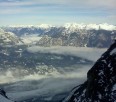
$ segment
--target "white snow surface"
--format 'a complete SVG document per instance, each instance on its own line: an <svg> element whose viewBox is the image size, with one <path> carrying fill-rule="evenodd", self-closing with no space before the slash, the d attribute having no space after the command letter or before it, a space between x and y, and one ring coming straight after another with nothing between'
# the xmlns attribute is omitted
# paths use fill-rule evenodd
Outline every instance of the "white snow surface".
<svg viewBox="0 0 116 102"><path fill-rule="evenodd" d="M47 24L40 24L38 25L10 25L7 27L14 28L27 28L25 27L30 28L34 28L32 27L38 28L47 29L51 27L55 27L53 25Z"/></svg>
<svg viewBox="0 0 116 102"><path fill-rule="evenodd" d="M100 30L98 29L110 30L113 31L111 30L116 30L116 26L107 24L108 23L98 24L88 24L80 23L82 24L74 23L66 23L64 26L65 28L74 30L81 29L92 30L90 29Z"/></svg>
<svg viewBox="0 0 116 102"><path fill-rule="evenodd" d="M29 47L27 50L32 53L38 53L36 52L47 53L53 53L58 54L69 55L81 57L92 61L96 61L99 57L100 59L100 57L103 53L104 52L108 49L105 48L101 49L97 48L93 48L83 47L77 47L63 46L62 47L60 46L46 47L32 46L34 47Z"/></svg>
<svg viewBox="0 0 116 102"><path fill-rule="evenodd" d="M54 26L47 24L42 24L37 27L39 27L45 29L46 29Z"/></svg>
<svg viewBox="0 0 116 102"><path fill-rule="evenodd" d="M0 28L0 32L4 32L4 30Z"/></svg>
<svg viewBox="0 0 116 102"><path fill-rule="evenodd" d="M7 33L8 36L15 36L15 34L11 32L6 32L2 29L0 27L0 35L6 35L3 33Z"/></svg>
<svg viewBox="0 0 116 102"><path fill-rule="evenodd" d="M12 102L14 101L9 100L1 95L0 96L0 102Z"/></svg>
<svg viewBox="0 0 116 102"><path fill-rule="evenodd" d="M116 91L116 83L113 87L112 91Z"/></svg>
<svg viewBox="0 0 116 102"><path fill-rule="evenodd" d="M112 30L110 31L115 30L116 30L116 26L114 25L109 24L105 23L99 24L95 24L89 23L91 24L77 23L67 23L62 26L61 24L61 27L64 27L69 30L70 29L72 31L80 29L84 29L89 30L93 29L97 30L101 29L108 30ZM27 28L25 27L30 28L34 29L33 28L33 27L37 28L48 29L52 27L59 27L57 26L56 26L48 24L39 24L37 25L10 25L7 27L14 28Z"/></svg>
<svg viewBox="0 0 116 102"><path fill-rule="evenodd" d="M114 49L110 52L110 55L114 54L115 52L116 54L116 48Z"/></svg>

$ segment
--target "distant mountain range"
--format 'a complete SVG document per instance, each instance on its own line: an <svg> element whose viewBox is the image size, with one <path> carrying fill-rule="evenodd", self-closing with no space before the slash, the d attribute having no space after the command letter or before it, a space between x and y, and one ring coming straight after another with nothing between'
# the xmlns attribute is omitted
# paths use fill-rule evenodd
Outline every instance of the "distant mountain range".
<svg viewBox="0 0 116 102"><path fill-rule="evenodd" d="M48 32L52 32L56 30L58 31L59 29L59 32L63 31L65 33L71 33L76 32L80 30L106 30L111 31L116 30L116 26L114 25L110 25L106 23L102 24L85 24L81 23L83 24L71 23L67 23L62 26L55 26L46 24L36 25L24 25L14 26L16 25L10 26L5 26L0 28L2 28L6 31L9 31L14 33L19 36L26 34L41 34L39 35L44 34L46 34Z"/></svg>
<svg viewBox="0 0 116 102"><path fill-rule="evenodd" d="M31 38L34 34L35 35L42 38L40 39L36 39L35 43L34 44L41 46L71 46L88 47L109 47L109 46L116 37L116 26L114 25L110 25L106 23L102 24L87 24L89 25L84 24L70 23L66 23L65 25L61 26L55 26L44 24L33 26L34 25L22 26L14 26L0 27L6 32L11 32L13 33L20 38L22 38L22 42L24 42L25 43L23 38L31 35Z"/></svg>

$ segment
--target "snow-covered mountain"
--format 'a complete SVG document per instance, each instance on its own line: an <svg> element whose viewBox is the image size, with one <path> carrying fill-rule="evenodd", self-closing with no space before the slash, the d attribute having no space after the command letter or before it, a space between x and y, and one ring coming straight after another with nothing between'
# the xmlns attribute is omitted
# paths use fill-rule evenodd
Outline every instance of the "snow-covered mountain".
<svg viewBox="0 0 116 102"><path fill-rule="evenodd" d="M42 24L38 25L10 25L5 27L12 28L20 28L18 27L23 28L34 28L32 27L38 28L47 29L51 27L55 27L54 26L47 24Z"/></svg>
<svg viewBox="0 0 116 102"><path fill-rule="evenodd" d="M111 30L109 31L116 30L116 26L107 24L108 23L98 24L88 24L80 23L82 24L72 23L66 23L64 26L65 28L70 29L73 31L75 28L75 30L80 29L93 30L91 29L97 30L101 29L106 30Z"/></svg>
<svg viewBox="0 0 116 102"><path fill-rule="evenodd" d="M2 27L5 31L9 31L14 33L19 36L26 34L40 34L38 35L45 34L47 32L55 31L54 32L56 31L54 30L63 29L63 32L68 33L77 32L79 30L94 30L92 29L97 30L101 30L99 29L111 31L116 30L116 26L114 25L110 25L106 23L100 24L86 24L80 23L82 24L74 23L67 23L62 26L55 26L47 24L35 25L14 25L12 26Z"/></svg>
<svg viewBox="0 0 116 102"><path fill-rule="evenodd" d="M22 25L18 26L13 26L1 27L7 32L11 32L15 34L19 37L27 44L32 43L36 44L40 46L70 46L87 47L109 47L112 42L116 37L116 26L114 25L110 25L106 23L102 24L85 24L69 23L64 24L66 25L60 26L54 26L46 24L36 25L37 26L30 25L26 26ZM35 36L40 38L34 39L36 38L32 35L37 35ZM31 37L31 38L29 37L30 35Z"/></svg>
<svg viewBox="0 0 116 102"><path fill-rule="evenodd" d="M100 59L97 60L97 61L92 68L88 71L87 76L87 81L86 81L82 84L74 88L70 93L62 102L115 102L116 100L116 73L115 75L116 71L116 40L115 43L113 43L107 51L102 55Z"/></svg>
<svg viewBox="0 0 116 102"><path fill-rule="evenodd" d="M2 29L0 29L0 45L14 45L21 44L24 43L20 40L21 39L14 34L15 33L10 32L6 32Z"/></svg>
<svg viewBox="0 0 116 102"><path fill-rule="evenodd" d="M34 34L38 34L39 35L49 31L53 26L54 28L54 26L46 24L43 24L39 25L12 25L3 27L1 28L8 32L12 32L16 34L18 36L27 35Z"/></svg>

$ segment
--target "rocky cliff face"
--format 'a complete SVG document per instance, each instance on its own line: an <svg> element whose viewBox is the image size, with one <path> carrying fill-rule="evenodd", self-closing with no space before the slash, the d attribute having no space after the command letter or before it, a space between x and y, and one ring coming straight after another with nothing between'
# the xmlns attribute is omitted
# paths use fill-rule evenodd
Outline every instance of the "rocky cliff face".
<svg viewBox="0 0 116 102"><path fill-rule="evenodd" d="M87 81L84 83L74 88L71 92L68 97L67 97L61 102L116 102L116 40L115 43L110 46L110 47L101 57L88 72L87 75Z"/></svg>

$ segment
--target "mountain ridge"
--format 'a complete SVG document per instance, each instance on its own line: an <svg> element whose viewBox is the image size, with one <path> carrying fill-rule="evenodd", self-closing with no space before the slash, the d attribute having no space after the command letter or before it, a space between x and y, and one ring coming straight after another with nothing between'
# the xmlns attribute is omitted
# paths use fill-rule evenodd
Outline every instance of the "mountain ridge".
<svg viewBox="0 0 116 102"><path fill-rule="evenodd" d="M21 42L25 41L27 46L27 44L33 45L34 44L35 44L39 46L47 46L45 47L54 46L68 46L85 47L97 47L104 48L104 47L108 48L113 41L115 38L116 40L116 26L107 24L108 23L100 24L89 24L89 25L73 23L68 23L63 26L55 26L44 24L39 25L35 26L30 25L26 26L12 26L4 27L0 28L2 29L6 32L11 32L13 33L23 41ZM38 38L33 37L35 34ZM30 35L32 39L29 38ZM34 40L35 38L35 42Z"/></svg>
<svg viewBox="0 0 116 102"><path fill-rule="evenodd" d="M86 81L82 84L74 88L70 93L62 102L97 102L95 101L100 102L115 102L116 100L116 73L115 75L116 71L116 41L115 41L106 52L102 55L100 59L97 60L97 61L89 71L88 70L87 77L87 81Z"/></svg>
<svg viewBox="0 0 116 102"><path fill-rule="evenodd" d="M78 29L76 28L81 29L85 29L89 30L92 29L99 30L100 28L106 30L116 30L116 26L111 24L105 23L96 24L94 23L87 24L81 23L66 23L63 25L58 26L56 25L45 24L33 25L12 25L4 26L1 28L10 27L8 28L12 27L10 28L16 28L21 27L19 28L23 27L21 28L27 28L25 27L29 28L33 27L37 28L41 28L45 29L53 27L55 27L60 28L58 27L70 28L70 27L74 28Z"/></svg>

